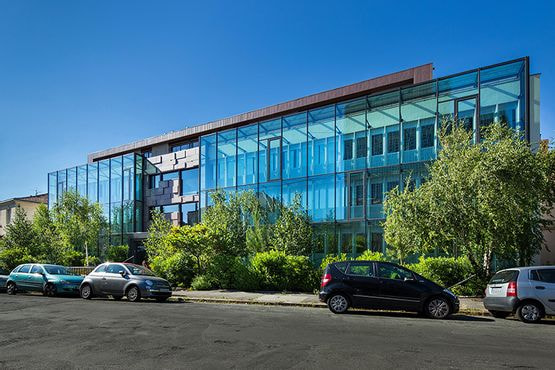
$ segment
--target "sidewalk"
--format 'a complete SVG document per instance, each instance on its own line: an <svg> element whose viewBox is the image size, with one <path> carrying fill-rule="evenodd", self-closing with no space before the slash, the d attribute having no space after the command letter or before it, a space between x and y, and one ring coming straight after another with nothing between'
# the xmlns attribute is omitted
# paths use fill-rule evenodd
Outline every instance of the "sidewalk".
<svg viewBox="0 0 555 370"><path fill-rule="evenodd" d="M218 303L243 304L250 304L273 305L322 308L326 308L326 305L318 300L318 296L313 294L299 293L263 292L247 292L227 290L191 291L179 289L173 292L172 298L178 300L195 302ZM462 297L460 300L460 313L475 315L489 315L483 306L481 298L468 298Z"/></svg>

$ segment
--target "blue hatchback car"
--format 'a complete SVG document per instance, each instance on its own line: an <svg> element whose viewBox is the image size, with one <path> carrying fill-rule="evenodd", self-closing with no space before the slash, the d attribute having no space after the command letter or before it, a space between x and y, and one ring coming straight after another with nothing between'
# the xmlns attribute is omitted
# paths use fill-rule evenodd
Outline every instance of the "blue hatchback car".
<svg viewBox="0 0 555 370"><path fill-rule="evenodd" d="M7 293L12 295L22 291L36 291L41 292L47 296L54 296L58 294L79 294L79 286L85 277L73 275L66 267L57 265L45 264L22 264L14 269L10 274L7 281L6 286Z"/></svg>

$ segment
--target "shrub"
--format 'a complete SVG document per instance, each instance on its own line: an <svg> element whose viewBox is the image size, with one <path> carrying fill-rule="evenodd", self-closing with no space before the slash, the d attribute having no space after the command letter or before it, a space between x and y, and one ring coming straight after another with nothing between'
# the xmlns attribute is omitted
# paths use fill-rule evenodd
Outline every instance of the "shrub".
<svg viewBox="0 0 555 370"><path fill-rule="evenodd" d="M336 262L351 260L352 259L346 255L348 254L337 254L339 255L332 254L328 254L322 261L320 265L320 268L322 271L326 268L328 264Z"/></svg>
<svg viewBox="0 0 555 370"><path fill-rule="evenodd" d="M289 256L284 252L272 250L273 251L257 253L251 261L252 270L258 276L262 288L270 290L291 291L312 291L317 287L318 279L318 274L307 256Z"/></svg>
<svg viewBox="0 0 555 370"><path fill-rule="evenodd" d="M168 280L172 285L184 287L189 286L193 278L196 264L194 259L188 254L178 252L168 257L164 256L155 256L150 261L150 266L154 272Z"/></svg>
<svg viewBox="0 0 555 370"><path fill-rule="evenodd" d="M389 261L391 260L387 256L380 252L375 252L368 250L366 250L366 251L356 258L356 260L360 260L379 261Z"/></svg>
<svg viewBox="0 0 555 370"><path fill-rule="evenodd" d="M230 256L220 255L214 257L209 263L206 273L206 275L213 283L215 288L228 289L235 289L248 291L257 290L259 287L258 281L256 276L242 260L242 258Z"/></svg>
<svg viewBox="0 0 555 370"><path fill-rule="evenodd" d="M205 275L197 275L193 280L191 284L191 288L194 290L208 290L213 289L213 283L209 277Z"/></svg>
<svg viewBox="0 0 555 370"><path fill-rule="evenodd" d="M445 287L449 287L469 277L474 273L467 257L427 257L421 256L417 263L405 265L405 266L426 278L431 280ZM478 279L474 278L465 283L452 289L455 294L462 295L477 295L482 294L483 287L481 283Z"/></svg>
<svg viewBox="0 0 555 370"><path fill-rule="evenodd" d="M117 262L121 262L125 261L128 257L128 246L126 245L120 245L118 246L109 246L106 251L106 258L108 261Z"/></svg>

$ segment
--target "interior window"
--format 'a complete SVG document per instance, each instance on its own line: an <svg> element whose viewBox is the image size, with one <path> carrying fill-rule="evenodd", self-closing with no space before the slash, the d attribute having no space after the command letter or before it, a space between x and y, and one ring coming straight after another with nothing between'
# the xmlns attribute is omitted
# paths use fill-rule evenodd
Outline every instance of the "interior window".
<svg viewBox="0 0 555 370"><path fill-rule="evenodd" d="M372 265L370 264L363 264L351 263L348 268L347 273L347 274L351 275L362 276L368 277L373 276Z"/></svg>
<svg viewBox="0 0 555 370"><path fill-rule="evenodd" d="M400 280L404 280L406 278L410 279L414 278L413 273L403 268L393 265L380 263L378 270L378 276L381 278Z"/></svg>

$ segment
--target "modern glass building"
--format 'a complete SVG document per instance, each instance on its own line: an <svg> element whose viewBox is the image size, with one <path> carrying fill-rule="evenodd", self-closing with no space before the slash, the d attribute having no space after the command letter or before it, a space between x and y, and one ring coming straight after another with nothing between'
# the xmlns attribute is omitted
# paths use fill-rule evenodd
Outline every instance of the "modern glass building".
<svg viewBox="0 0 555 370"><path fill-rule="evenodd" d="M444 117L462 120L478 141L482 127L495 122L506 122L532 143L539 142L539 75L530 75L528 57L436 79L432 78L432 64L421 66L194 127L91 154L87 165L52 173L48 176L51 202L70 185L101 203L110 219L115 239L125 242L126 234L147 230L148 210L155 208L171 210L169 217L179 223L188 223L182 212L200 212L210 206L210 193L219 188L227 192L251 191L287 204L299 193L305 209L312 219L317 237L314 246L314 257L341 252L355 255L367 250L386 251L381 224L384 220L383 205L385 193L398 186L419 186L426 178L426 165L436 157L438 150L438 130ZM145 163L154 168L147 172Z"/></svg>

